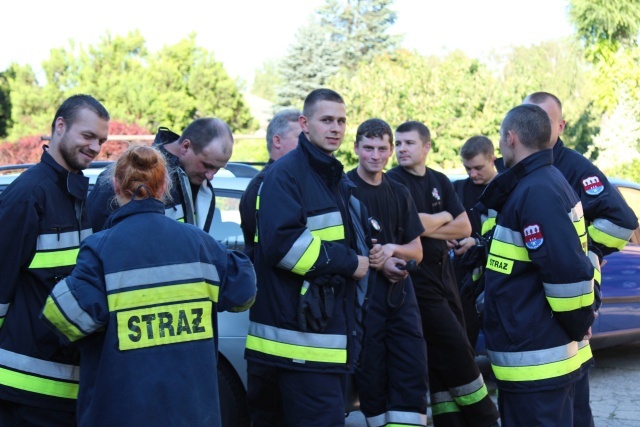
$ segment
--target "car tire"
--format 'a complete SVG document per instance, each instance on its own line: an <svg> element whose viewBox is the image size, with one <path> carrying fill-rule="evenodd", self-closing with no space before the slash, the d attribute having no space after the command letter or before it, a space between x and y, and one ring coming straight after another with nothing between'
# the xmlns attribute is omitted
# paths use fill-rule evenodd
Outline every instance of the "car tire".
<svg viewBox="0 0 640 427"><path fill-rule="evenodd" d="M242 383L229 362L221 357L218 361L218 384L220 400L222 427L249 427L249 418L245 391Z"/></svg>

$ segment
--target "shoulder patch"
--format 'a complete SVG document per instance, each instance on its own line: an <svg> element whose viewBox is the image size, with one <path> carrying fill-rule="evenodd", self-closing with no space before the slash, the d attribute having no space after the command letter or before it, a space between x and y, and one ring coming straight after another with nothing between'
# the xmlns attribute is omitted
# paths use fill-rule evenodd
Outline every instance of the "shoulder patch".
<svg viewBox="0 0 640 427"><path fill-rule="evenodd" d="M603 191L604 187L601 181L598 176L590 176L582 179L582 184L585 192L589 195L594 196L599 195Z"/></svg>
<svg viewBox="0 0 640 427"><path fill-rule="evenodd" d="M544 239L541 228L539 224L530 224L523 228L523 233L525 246L530 250L535 250L541 247L544 242Z"/></svg>

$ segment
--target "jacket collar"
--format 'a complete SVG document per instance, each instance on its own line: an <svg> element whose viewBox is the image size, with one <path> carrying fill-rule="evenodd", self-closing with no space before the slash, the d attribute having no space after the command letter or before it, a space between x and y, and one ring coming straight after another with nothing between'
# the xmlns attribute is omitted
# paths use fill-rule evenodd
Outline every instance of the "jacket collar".
<svg viewBox="0 0 640 427"><path fill-rule="evenodd" d="M139 199L133 200L126 204L120 207L109 216L105 224L104 229L110 228L130 216L140 213L159 213L164 215L165 211L163 202L153 198L148 198L144 199Z"/></svg>
<svg viewBox="0 0 640 427"><path fill-rule="evenodd" d="M311 143L304 133L300 132L298 148L308 159L312 168L324 179L330 184L337 184L341 179L343 172L343 166L339 160L337 160L333 154L329 156L317 147Z"/></svg>
<svg viewBox="0 0 640 427"><path fill-rule="evenodd" d="M485 190L480 197L479 204L483 205L477 208L483 212L482 206L499 211L500 211L508 197L523 178L531 173L535 170L545 166L549 166L553 164L553 153L551 149L545 149L532 154L521 161L514 166L505 170L497 175L487 186Z"/></svg>
<svg viewBox="0 0 640 427"><path fill-rule="evenodd" d="M56 162L54 158L46 151L44 151L41 157L41 163L51 168L55 176L55 181L63 191L65 191L76 199L84 201L87 197L89 184L89 179L83 175L81 171L74 173L69 171Z"/></svg>
<svg viewBox="0 0 640 427"><path fill-rule="evenodd" d="M552 150L553 152L553 158L554 160L560 157L560 153L564 148L564 144L562 140L558 137L558 138Z"/></svg>

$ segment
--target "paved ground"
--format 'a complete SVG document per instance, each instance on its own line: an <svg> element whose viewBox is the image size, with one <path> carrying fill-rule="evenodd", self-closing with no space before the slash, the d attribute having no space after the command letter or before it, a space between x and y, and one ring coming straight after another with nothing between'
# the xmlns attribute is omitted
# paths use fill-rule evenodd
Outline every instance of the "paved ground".
<svg viewBox="0 0 640 427"><path fill-rule="evenodd" d="M640 342L636 343L595 351L596 366L591 372L590 382L591 388L591 404L596 427L640 427ZM346 427L363 427L367 425L360 412L350 414L347 419ZM488 388L492 390L493 384L488 383Z"/></svg>

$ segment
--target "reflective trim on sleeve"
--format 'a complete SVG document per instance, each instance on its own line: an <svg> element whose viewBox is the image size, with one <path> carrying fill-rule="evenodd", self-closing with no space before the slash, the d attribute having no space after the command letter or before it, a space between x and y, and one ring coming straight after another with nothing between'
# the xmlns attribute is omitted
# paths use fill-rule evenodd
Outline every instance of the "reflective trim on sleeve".
<svg viewBox="0 0 640 427"><path fill-rule="evenodd" d="M77 246L76 248L65 250L60 250L48 252L36 252L29 266L30 269L47 268L51 268L75 265L79 249Z"/></svg>
<svg viewBox="0 0 640 427"><path fill-rule="evenodd" d="M77 230L61 233L39 235L37 241L36 251L54 251L79 247L81 241L93 233L91 229L80 230L80 241L78 237L79 234Z"/></svg>
<svg viewBox="0 0 640 427"><path fill-rule="evenodd" d="M375 427L408 426L427 426L427 415L414 412L392 411L386 411L388 412L371 417L366 417L367 426Z"/></svg>
<svg viewBox="0 0 640 427"><path fill-rule="evenodd" d="M47 298L43 312L46 318L62 333L72 342L76 341L80 339L99 328L101 325L94 321L90 315L80 307L79 303L69 288L66 280L61 280L54 288L50 297Z"/></svg>
<svg viewBox="0 0 640 427"><path fill-rule="evenodd" d="M488 232L495 228L496 225L497 211L493 210L494 209L489 209L487 215L483 214L481 216L481 234L484 235Z"/></svg>
<svg viewBox="0 0 640 427"><path fill-rule="evenodd" d="M478 378L467 384L460 386L450 388L450 392L456 403L460 406L468 406L477 403L489 395L481 373Z"/></svg>
<svg viewBox="0 0 640 427"><path fill-rule="evenodd" d="M440 392L430 394L431 400L431 406L433 416L451 413L461 412L460 408L455 401L452 395L447 391Z"/></svg>
<svg viewBox="0 0 640 427"><path fill-rule="evenodd" d="M0 317L5 317L11 304L7 303L5 304L0 304Z"/></svg>
<svg viewBox="0 0 640 427"><path fill-rule="evenodd" d="M292 360L298 363L317 362L343 364L347 363L347 335L309 333L277 328L251 321L247 337L246 348L257 352Z"/></svg>
<svg viewBox="0 0 640 427"><path fill-rule="evenodd" d="M298 238L294 243L288 252L278 264L278 267L302 275L309 271L313 266L317 260L320 253L321 239L314 237L309 229L305 229L303 233Z"/></svg>
<svg viewBox="0 0 640 427"><path fill-rule="evenodd" d="M207 299L217 303L218 302L219 286L204 282L196 282L192 283L185 283L174 285L168 285L162 286L154 285L152 293L148 288L137 289L108 294L107 300L110 311L115 311L142 307L147 305L173 303L201 299Z"/></svg>
<svg viewBox="0 0 640 427"><path fill-rule="evenodd" d="M589 235L594 242L601 244L609 248L613 248L620 250L627 244L633 233L633 230L628 229L615 225L611 221L597 217L589 227L588 230Z"/></svg>
<svg viewBox="0 0 640 427"><path fill-rule="evenodd" d="M589 250L588 255L588 256L591 262L594 267L594 281L599 284L601 284L601 270L599 257L593 252Z"/></svg>
<svg viewBox="0 0 640 427"><path fill-rule="evenodd" d="M519 261L530 262L528 251L525 246L520 232L517 232L500 225L495 226L492 242L491 240L490 252L495 255Z"/></svg>
<svg viewBox="0 0 640 427"><path fill-rule="evenodd" d="M582 281L573 283L543 283L544 288L547 300L553 311L562 312L577 310L584 307L588 307L592 305L594 301L594 285L593 280Z"/></svg>
<svg viewBox="0 0 640 427"><path fill-rule="evenodd" d="M497 379L504 381L533 381L553 378L569 374L579 369L583 363L593 358L588 340L579 343L574 341L562 346L546 349L521 352L500 352L487 350L488 355Z"/></svg>
<svg viewBox="0 0 640 427"><path fill-rule="evenodd" d="M169 265L129 270L111 273L105 275L105 280L107 292L119 291L131 288L150 284L169 283L177 281L193 281L199 279L218 284L219 282L219 276L216 267L212 264L197 262Z"/></svg>
<svg viewBox="0 0 640 427"><path fill-rule="evenodd" d="M331 241L343 240L345 238L344 229L340 212L333 212L325 214L309 217L307 220L307 227L312 233L314 237L318 237L322 240Z"/></svg>

